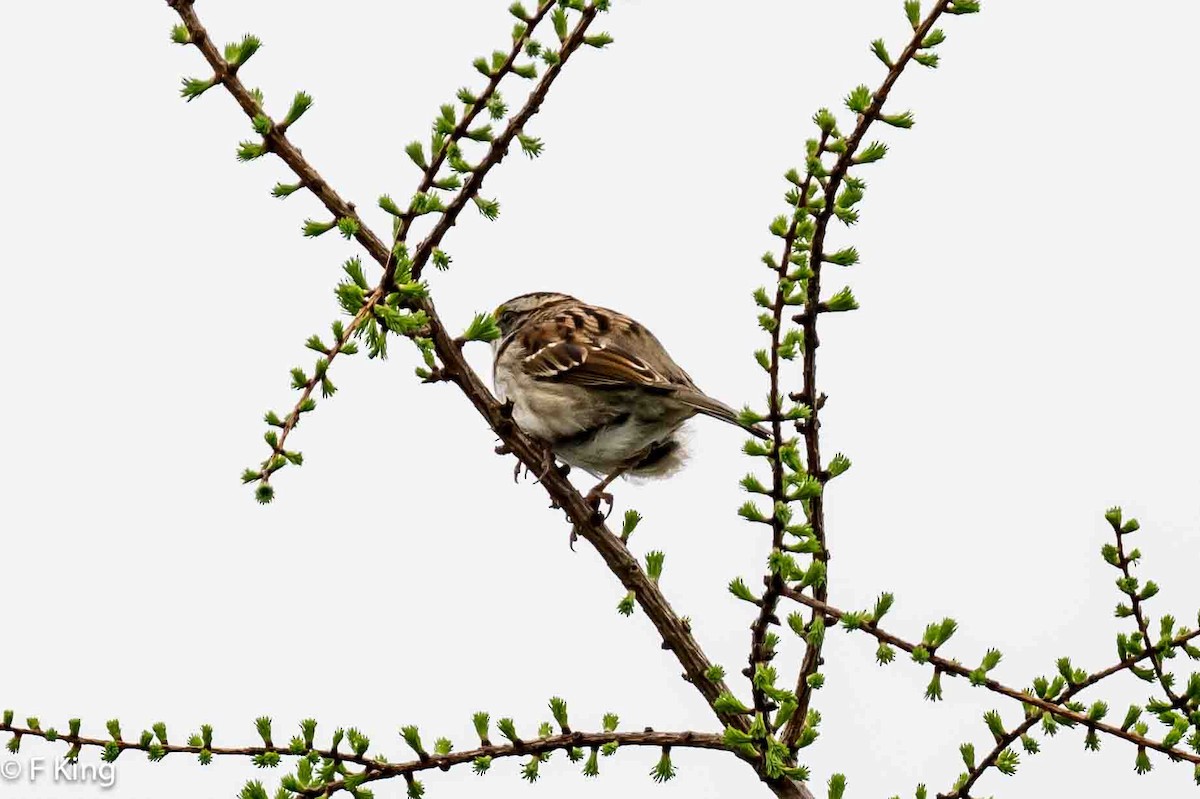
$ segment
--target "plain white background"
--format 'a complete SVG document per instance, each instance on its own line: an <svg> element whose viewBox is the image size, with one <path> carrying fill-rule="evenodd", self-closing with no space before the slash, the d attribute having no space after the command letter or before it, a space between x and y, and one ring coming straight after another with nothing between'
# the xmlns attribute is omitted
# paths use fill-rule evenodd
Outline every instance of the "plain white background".
<svg viewBox="0 0 1200 799"><path fill-rule="evenodd" d="M288 173L276 159L241 166L232 155L250 126L219 90L189 105L178 99L179 76L206 74L198 52L166 41L174 16L162 2L10 4L0 29L4 113L0 317L5 343L0 414L3 623L0 704L59 726L78 715L92 734L119 715L129 736L161 718L177 740L209 721L222 745L253 742L253 718L271 714L280 740L305 716L371 733L375 749L402 759L401 724L469 744L471 711L485 708L532 732L552 694L567 697L578 729L615 710L627 729L713 728L713 720L643 616L618 617L619 586L590 550L568 551L566 525L533 483L515 485L486 428L452 387L418 385L412 348L396 344L390 362L339 362L333 376L341 388L295 435L307 463L280 476L278 502L262 509L236 476L263 456L261 412L289 406L288 367L312 361L302 341L337 317L331 289L353 246L332 234L313 243L298 235L303 218L326 216L310 196L273 200L267 190ZM1114 572L1099 560L1104 508L1118 502L1143 521L1144 573L1164 585L1152 608L1193 623L1200 598L1195 294L1193 36L1200 14L1194 5L1010 1L947 22L942 70L913 69L895 93L894 110L915 109L916 129L886 134L893 155L870 169L862 223L834 239L861 249L863 264L827 280L852 284L864 308L823 324L826 452L846 451L855 467L829 490L832 601L860 609L886 588L899 596L889 625L909 637L947 613L962 623L949 653L973 665L990 645L1006 653L997 676L1022 687L1066 653L1091 670L1114 661ZM530 130L548 143L537 163L514 154L486 183L504 207L497 224L470 212L446 242L455 268L429 276L444 317L458 326L517 292L552 288L624 310L649 325L706 390L738 406L766 393L750 352L764 344L749 294L769 277L758 261L783 202L785 169L800 164L812 112L883 76L866 43L882 34L898 52L907 30L899 0L775 0L744 4L621 0L603 21L617 43L573 60ZM402 151L460 86L480 83L469 62L508 41L507 2L205 2L196 8L219 41L253 31L267 43L243 72L279 117L297 88L317 99L292 136L315 165L382 230L377 195L408 196L418 177ZM805 754L818 786L845 770L852 798L946 791L960 769L958 743L987 744L982 711L1010 706L954 681L938 706L921 699L928 673L908 662L877 668L869 641L835 632L828 644L821 741ZM738 574L756 584L767 552L761 533L738 520L741 434L712 421L694 423L691 467L669 482L617 488L617 511L636 506L646 517L633 545L667 552L664 588L715 661L740 670L752 615L723 589ZM647 777L656 753L624 750L591 782L557 756L532 788L504 761L482 782L465 770L425 777L429 796L762 796L743 765L714 753L677 752L678 780L656 787ZM1083 752L1081 733L1064 732L1010 780L989 774L982 794L1192 797L1191 770L1156 757L1153 775L1136 778L1131 746L1107 740L1100 755ZM230 797L252 770L247 763L124 758L114 796ZM3 796L88 797L98 788L0 784ZM1095 692L1119 710L1148 691L1126 683ZM791 672L800 647L790 637L779 667ZM27 742L21 757L58 751ZM470 354L486 370L486 347Z"/></svg>

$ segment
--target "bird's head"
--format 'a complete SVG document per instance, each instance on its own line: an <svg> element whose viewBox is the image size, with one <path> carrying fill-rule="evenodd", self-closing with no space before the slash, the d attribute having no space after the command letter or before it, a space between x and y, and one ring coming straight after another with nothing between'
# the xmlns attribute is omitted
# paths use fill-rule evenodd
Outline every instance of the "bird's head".
<svg viewBox="0 0 1200 799"><path fill-rule="evenodd" d="M569 302L577 302L574 298L565 294L553 292L534 292L515 297L506 301L496 308L493 313L502 333L502 337L506 337L513 331L518 328L529 315L548 307Z"/></svg>

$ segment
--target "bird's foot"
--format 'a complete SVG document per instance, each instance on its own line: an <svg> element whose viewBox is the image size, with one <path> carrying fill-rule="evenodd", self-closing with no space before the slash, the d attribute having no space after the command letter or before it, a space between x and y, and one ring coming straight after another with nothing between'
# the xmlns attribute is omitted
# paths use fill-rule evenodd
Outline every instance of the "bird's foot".
<svg viewBox="0 0 1200 799"><path fill-rule="evenodd" d="M613 495L603 490L607 485L603 483L593 488L586 496L585 500L595 513L602 519L607 519L613 509ZM606 513L601 513L600 510L602 504L607 504L608 508Z"/></svg>
<svg viewBox="0 0 1200 799"><path fill-rule="evenodd" d="M497 455L505 455L514 454L514 451L506 443L500 443L494 450ZM523 464L519 458L514 467L514 483L520 482L519 481ZM528 469L526 466L526 473L528 473Z"/></svg>

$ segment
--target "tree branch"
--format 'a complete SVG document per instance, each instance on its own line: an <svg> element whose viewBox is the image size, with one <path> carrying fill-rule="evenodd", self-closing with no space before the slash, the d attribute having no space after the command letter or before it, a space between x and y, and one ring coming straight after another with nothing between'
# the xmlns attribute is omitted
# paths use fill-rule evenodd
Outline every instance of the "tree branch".
<svg viewBox="0 0 1200 799"><path fill-rule="evenodd" d="M1011 731L997 737L995 746L975 767L967 772L966 780L953 792L938 795L938 799L970 799L970 790L989 768L995 766L1001 754L1040 722L1040 715L1030 715ZM1082 682L1071 685L1058 701L1064 704L1073 699L1083 691L1112 676L1126 671L1152 655L1148 651L1138 655L1132 656L1114 665L1090 675ZM1171 643L1171 647L1180 647L1200 637L1200 629L1177 637Z"/></svg>
<svg viewBox="0 0 1200 799"><path fill-rule="evenodd" d="M1130 607L1145 646L1157 679L1168 700L1174 708L1182 708L1186 703L1186 698L1178 695L1173 691L1164 669L1162 659L1158 654L1150 634L1148 620L1144 611L1144 604L1137 591L1134 590L1127 594L1130 598ZM1127 555L1124 544L1125 534L1118 524L1113 526L1118 556L1117 568L1121 570L1125 580L1129 582L1134 580L1130 567L1133 559Z"/></svg>
<svg viewBox="0 0 1200 799"><path fill-rule="evenodd" d="M475 120L496 94L501 80L512 72L516 59L530 40L534 31L547 15L557 4L557 0L542 0L537 11L526 25L525 33L516 39L506 61L490 78L488 84L472 106L464 115L448 138L449 143L460 142ZM418 189L418 194L432 190L438 174L450 151L450 147L446 146L433 153ZM509 125L503 150L492 149L489 156L499 151L498 162L506 152L513 137L536 111L538 107L527 102L522 112L525 116L518 126ZM405 241L415 217L411 214L404 217L395 237L395 241ZM543 78L538 88L543 98L561 69L561 61L553 73ZM425 263L434 246L430 245L429 252L417 259L413 269L413 279L419 279ZM387 287L394 280L396 261L390 260L381 284ZM476 192L482 186L482 173L475 188ZM579 46L577 40L572 52ZM438 239L446 234L444 230Z"/></svg>
<svg viewBox="0 0 1200 799"><path fill-rule="evenodd" d="M1055 702L1015 689L989 678L977 684L993 692L1078 724L1146 748L1162 752L1174 758L1200 765L1200 755L1185 751L1108 724L1092 720L1085 714L1074 711L1064 705L1067 700L1065 696ZM836 622L840 622L846 613L826 603L818 601L798 591L786 588L783 595L809 607ZM874 624L866 623L856 628L880 641L912 654L920 646L885 631ZM950 660L931 652L926 661L943 674L971 679L972 671L956 661ZM1147 652L1090 676L1081 685L1086 688L1149 657ZM1172 646L1181 646L1200 636L1199 630L1180 636Z"/></svg>
<svg viewBox="0 0 1200 799"><path fill-rule="evenodd" d="M621 746L634 746L664 748L694 748L730 751L718 735L692 732L658 732L648 730L638 733L584 733L576 732L503 746L489 746L442 756L430 755L428 761L413 761L397 764L386 764L372 770L366 781L394 778L435 768L445 771L454 766L472 762L481 757L499 758L541 755L573 748L597 748L613 742ZM336 791L340 786L336 783L329 786L329 790ZM319 791L314 796L322 795Z"/></svg>
<svg viewBox="0 0 1200 799"><path fill-rule="evenodd" d="M809 266L812 274L808 281L805 312L795 319L804 329L803 390L799 399L811 408L810 418L796 424L805 438L807 467L810 474L825 479L822 465L819 432L823 398L817 393L816 356L820 342L816 322L821 311L821 269L824 260L826 234L836 206L838 192L871 125L879 119L883 107L893 87L915 56L934 25L954 0L938 0L923 21L914 28L914 33L901 55L891 66L883 82L874 93L866 111L860 115L854 129L823 184L824 206L817 216L810 248ZM807 680L816 673L820 663L823 638L807 643L804 658L797 680L796 691L799 707L783 731L782 742L793 747L803 729L813 691ZM811 500L809 522L821 550L815 557L826 562L830 559L824 520L824 491ZM827 598L827 579L813 586L813 597L822 604ZM800 203L806 205L814 175L809 169L800 196ZM795 241L798 220L793 220L788 233L786 255ZM827 135L820 140L816 155L818 162L825 150ZM785 268L789 260L786 256L779 266Z"/></svg>
<svg viewBox="0 0 1200 799"><path fill-rule="evenodd" d="M388 762L349 752L316 749L299 752L280 746L210 747L168 744L155 740L148 745L137 741L114 741L78 735L55 734L45 730L11 724L0 724L0 732L8 732L23 738L37 738L84 748L108 749L115 747L119 752L140 751L159 757L171 754L200 754L203 750L215 757L258 757L264 755L277 755L281 757L303 757L313 751L323 759L362 767L368 775L368 781L393 778L435 769L443 771L484 757L496 759L545 754L565 749L599 747L610 744L644 747L692 748L731 751L719 735L689 731L681 732L572 732L501 745L489 745L443 754L429 754L414 761ZM331 783L310 795L317 796L327 789L332 793L345 787L342 783Z"/></svg>

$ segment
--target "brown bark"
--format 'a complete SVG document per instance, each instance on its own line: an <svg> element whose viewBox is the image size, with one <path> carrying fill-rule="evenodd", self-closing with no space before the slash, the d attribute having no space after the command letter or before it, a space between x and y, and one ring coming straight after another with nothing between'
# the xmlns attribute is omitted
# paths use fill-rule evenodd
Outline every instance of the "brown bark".
<svg viewBox="0 0 1200 799"><path fill-rule="evenodd" d="M811 793L805 784L789 780L780 781L768 783L768 786L776 796L782 799L815 799L814 795Z"/></svg>

